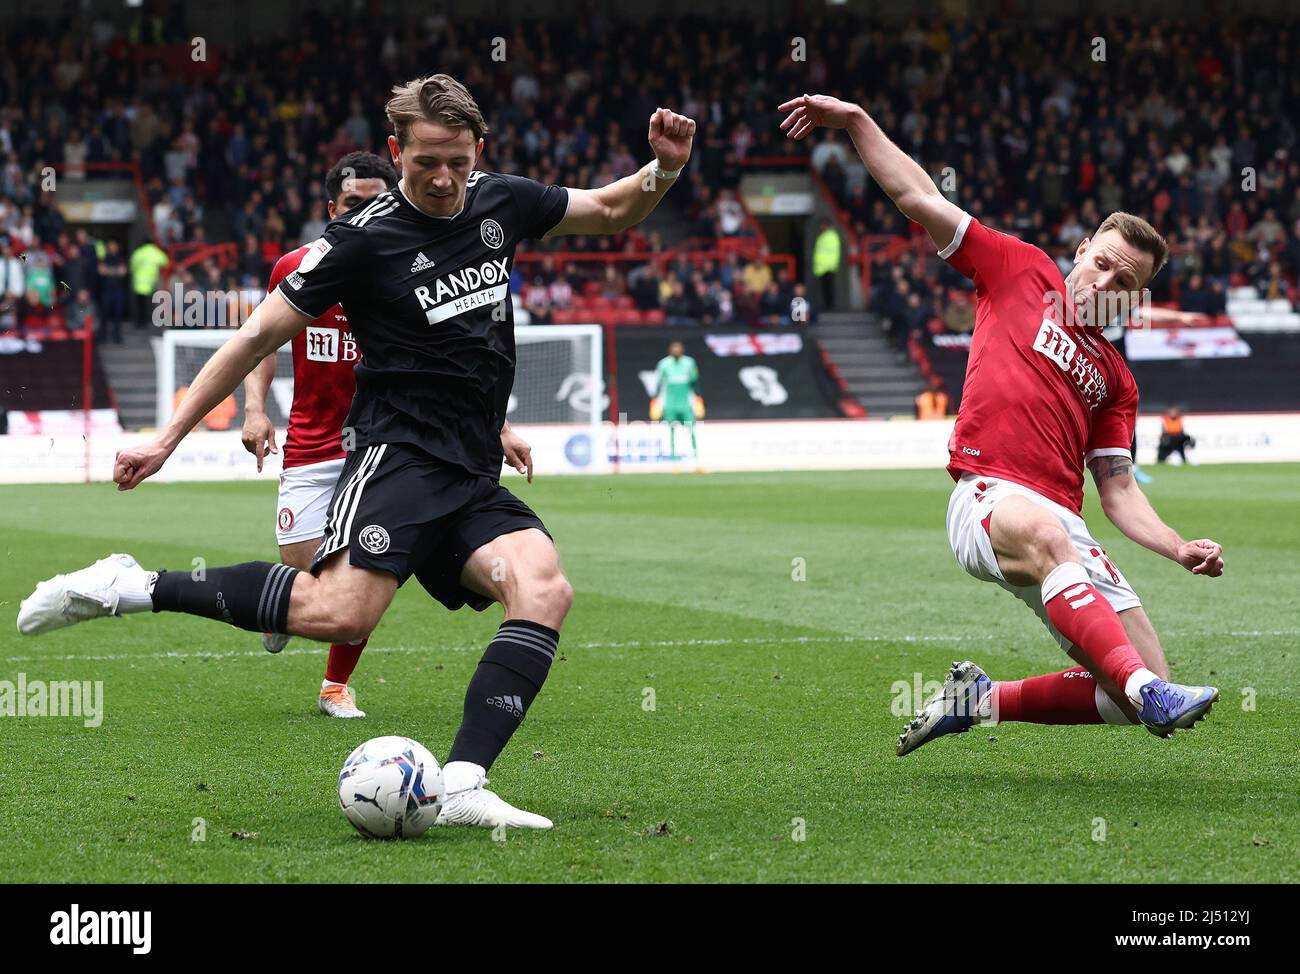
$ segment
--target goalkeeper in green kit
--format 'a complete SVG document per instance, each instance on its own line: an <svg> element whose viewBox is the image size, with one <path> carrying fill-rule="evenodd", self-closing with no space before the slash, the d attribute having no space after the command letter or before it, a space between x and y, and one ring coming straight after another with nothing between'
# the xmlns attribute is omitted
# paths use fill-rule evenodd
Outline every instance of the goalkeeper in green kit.
<svg viewBox="0 0 1300 974"><path fill-rule="evenodd" d="M703 400L695 393L699 379L699 369L694 359L684 354L684 346L679 340L669 345L669 355L660 360L656 368L656 386L650 409L651 421L663 421L669 424L671 460L679 460L676 445L676 426L684 423L689 429L693 455L698 458L695 426L697 418L703 417Z"/></svg>

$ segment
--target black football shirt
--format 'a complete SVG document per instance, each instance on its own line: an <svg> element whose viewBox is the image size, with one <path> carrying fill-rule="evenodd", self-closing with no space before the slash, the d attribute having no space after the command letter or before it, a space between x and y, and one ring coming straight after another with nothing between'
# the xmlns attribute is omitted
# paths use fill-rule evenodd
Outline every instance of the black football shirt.
<svg viewBox="0 0 1300 974"><path fill-rule="evenodd" d="M280 282L279 291L293 307L314 319L337 303L341 304L362 356L356 370L356 393L344 428L354 432L353 450L377 443L407 443L470 472L499 478L503 458L499 437L515 376L515 340L509 278L519 240L542 237L559 223L568 209L568 190L516 176L475 171L468 177L464 207L455 217L433 218L416 209L399 186L332 221L304 256L297 270Z"/></svg>

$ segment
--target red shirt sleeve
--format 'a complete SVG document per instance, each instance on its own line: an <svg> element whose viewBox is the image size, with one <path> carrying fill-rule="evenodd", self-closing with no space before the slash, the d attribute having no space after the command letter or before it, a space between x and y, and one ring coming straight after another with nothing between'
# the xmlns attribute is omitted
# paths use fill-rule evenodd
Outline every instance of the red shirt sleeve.
<svg viewBox="0 0 1300 974"><path fill-rule="evenodd" d="M1086 448L1085 464L1096 456L1117 455L1129 456L1133 441L1138 405L1138 389L1130 371L1125 367L1122 377L1120 389L1094 416L1091 432Z"/></svg>
<svg viewBox="0 0 1300 974"><path fill-rule="evenodd" d="M280 282L298 267L302 259L304 248L300 247L285 254L277 260L271 273L267 288L268 294L278 286Z"/></svg>
<svg viewBox="0 0 1300 974"><path fill-rule="evenodd" d="M1046 256L1035 247L1007 234L989 229L968 214L964 214L951 243L939 252L939 256L985 291L993 290L1023 269L1029 259Z"/></svg>

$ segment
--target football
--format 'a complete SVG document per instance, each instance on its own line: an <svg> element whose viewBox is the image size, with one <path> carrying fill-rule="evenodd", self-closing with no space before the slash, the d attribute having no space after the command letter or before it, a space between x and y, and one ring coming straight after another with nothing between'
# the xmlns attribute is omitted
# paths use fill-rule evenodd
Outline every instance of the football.
<svg viewBox="0 0 1300 974"><path fill-rule="evenodd" d="M437 819L443 799L443 781L441 768L436 758L418 742L402 736L383 736L366 741L351 752L340 771L338 789L340 807L350 823L364 836L372 838L412 838L423 834Z"/></svg>

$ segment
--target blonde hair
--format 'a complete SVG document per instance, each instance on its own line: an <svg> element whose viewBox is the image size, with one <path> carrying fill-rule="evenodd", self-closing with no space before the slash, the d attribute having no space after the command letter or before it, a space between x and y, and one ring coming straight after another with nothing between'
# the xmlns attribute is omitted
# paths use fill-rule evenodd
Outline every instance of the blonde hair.
<svg viewBox="0 0 1300 974"><path fill-rule="evenodd" d="M1153 268L1148 282L1164 267L1168 259L1169 249L1167 241L1150 223L1140 217L1126 212L1116 211L1107 216L1093 236L1094 239L1107 230L1116 230L1126 242L1153 257Z"/></svg>
<svg viewBox="0 0 1300 974"><path fill-rule="evenodd" d="M489 129L477 104L465 86L447 74L440 73L395 85L392 90L392 95L385 107L386 114L393 127L399 146L405 146L409 139L411 124L423 120L455 128L470 128L476 143Z"/></svg>

